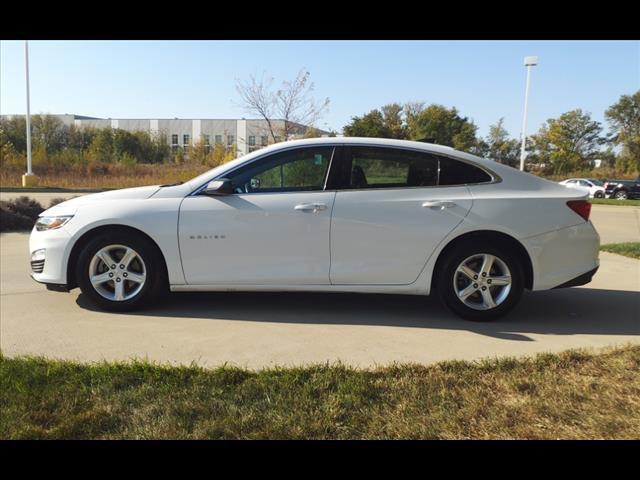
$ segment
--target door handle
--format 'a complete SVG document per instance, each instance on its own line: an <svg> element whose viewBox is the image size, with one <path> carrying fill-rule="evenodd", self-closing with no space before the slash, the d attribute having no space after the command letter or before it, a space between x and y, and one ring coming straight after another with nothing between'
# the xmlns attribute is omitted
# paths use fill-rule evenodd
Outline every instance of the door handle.
<svg viewBox="0 0 640 480"><path fill-rule="evenodd" d="M307 212L318 213L316 212L324 210L328 209L326 204L318 203L312 203L310 204L301 204L294 206L294 210L298 211Z"/></svg>
<svg viewBox="0 0 640 480"><path fill-rule="evenodd" d="M456 207L456 203L451 201L446 201L434 200L432 201L425 201L422 205L422 207L426 208L430 208L434 210L443 210L446 208Z"/></svg>

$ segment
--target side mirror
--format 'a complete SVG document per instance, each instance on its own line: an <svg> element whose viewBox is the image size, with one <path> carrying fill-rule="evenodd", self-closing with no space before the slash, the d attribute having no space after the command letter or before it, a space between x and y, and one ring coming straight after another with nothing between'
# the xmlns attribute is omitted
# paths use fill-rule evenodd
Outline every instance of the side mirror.
<svg viewBox="0 0 640 480"><path fill-rule="evenodd" d="M229 195L233 193L233 189L232 180L225 178L220 179L212 180L202 192L206 195L216 196L225 195Z"/></svg>

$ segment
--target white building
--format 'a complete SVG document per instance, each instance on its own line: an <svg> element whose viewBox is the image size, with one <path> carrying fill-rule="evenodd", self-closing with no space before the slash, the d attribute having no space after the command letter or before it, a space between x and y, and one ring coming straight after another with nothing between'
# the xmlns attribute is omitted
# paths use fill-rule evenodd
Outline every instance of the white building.
<svg viewBox="0 0 640 480"><path fill-rule="evenodd" d="M52 116L58 118L65 124L80 127L107 128L121 129L129 131L143 131L154 135L163 134L174 152L179 148L183 148L187 156L189 148L196 142L202 140L205 145L212 146L217 143L229 146L235 145L238 157L274 142L266 121L261 119L112 119L108 119L70 114L57 114ZM293 124L291 137L295 138L304 135L309 127L298 124ZM275 132L284 132L285 120L271 120L272 125ZM24 115L2 115L2 118L21 117ZM327 136L329 132L318 130L322 136ZM276 133L276 141L281 141L279 137L283 133Z"/></svg>

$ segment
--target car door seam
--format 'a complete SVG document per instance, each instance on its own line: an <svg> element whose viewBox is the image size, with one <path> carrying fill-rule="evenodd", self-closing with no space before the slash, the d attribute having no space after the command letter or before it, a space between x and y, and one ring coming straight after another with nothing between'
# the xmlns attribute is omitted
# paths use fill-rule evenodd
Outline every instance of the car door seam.
<svg viewBox="0 0 640 480"><path fill-rule="evenodd" d="M183 197L178 207L178 219L176 227L176 234L177 238L178 250L180 260L180 264L183 275L184 281L187 286L189 283L184 270L184 264L181 250L180 233L180 226L181 208L183 203L187 197Z"/></svg>

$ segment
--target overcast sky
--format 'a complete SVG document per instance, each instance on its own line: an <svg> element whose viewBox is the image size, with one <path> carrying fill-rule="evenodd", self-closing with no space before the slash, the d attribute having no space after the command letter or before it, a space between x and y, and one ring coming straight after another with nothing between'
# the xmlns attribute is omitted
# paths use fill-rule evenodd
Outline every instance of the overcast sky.
<svg viewBox="0 0 640 480"><path fill-rule="evenodd" d="M330 110L317 126L339 130L353 117L391 102L422 101L456 107L477 124L481 135L486 135L489 126L502 116L510 133L517 138L521 128L525 83L524 55L538 55L540 64L533 70L529 116L529 132L536 131L545 120L575 108L581 108L591 113L596 120L603 121L605 109L621 96L640 89L640 42L634 41L145 41L30 41L31 113L70 113L108 118L224 118L249 117L238 104L235 78L246 79L252 74L273 76L276 81L293 78L302 67L310 71L317 98L330 97ZM2 41L0 47L0 114L25 113L24 41Z"/></svg>

